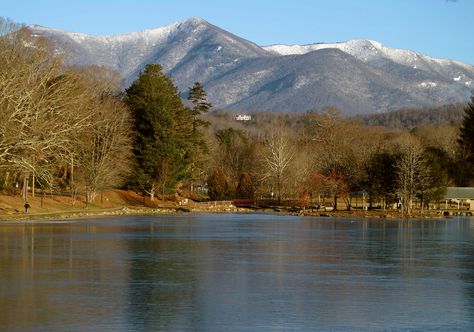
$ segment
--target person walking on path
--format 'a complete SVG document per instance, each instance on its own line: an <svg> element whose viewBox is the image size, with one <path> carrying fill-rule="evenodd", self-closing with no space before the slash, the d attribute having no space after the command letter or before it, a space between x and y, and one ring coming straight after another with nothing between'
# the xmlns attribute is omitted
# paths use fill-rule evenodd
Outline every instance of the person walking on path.
<svg viewBox="0 0 474 332"><path fill-rule="evenodd" d="M28 214L30 207L31 207L29 203L27 202L25 202L24 206L25 210L25 213Z"/></svg>

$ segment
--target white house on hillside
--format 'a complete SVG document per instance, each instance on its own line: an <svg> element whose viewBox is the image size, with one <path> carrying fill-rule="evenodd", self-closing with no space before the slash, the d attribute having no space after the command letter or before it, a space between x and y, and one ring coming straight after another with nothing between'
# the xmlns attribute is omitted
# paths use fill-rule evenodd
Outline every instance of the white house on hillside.
<svg viewBox="0 0 474 332"><path fill-rule="evenodd" d="M235 120L240 121L249 121L251 120L251 116L249 115L239 114L235 116Z"/></svg>

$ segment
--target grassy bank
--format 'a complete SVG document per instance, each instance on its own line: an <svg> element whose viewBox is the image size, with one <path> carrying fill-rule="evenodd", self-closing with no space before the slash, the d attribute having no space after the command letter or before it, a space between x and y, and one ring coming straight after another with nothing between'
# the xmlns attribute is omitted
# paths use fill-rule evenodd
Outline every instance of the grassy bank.
<svg viewBox="0 0 474 332"><path fill-rule="evenodd" d="M69 219L94 216L108 215L141 214L174 212L178 209L175 203L167 201L165 202L157 199L153 201L143 197L134 192L119 190L114 190L103 194L99 194L93 202L87 203L83 196L79 196L74 199L69 196L47 194L43 195L29 196L28 201L30 208L27 214L24 207L24 199L20 196L4 195L0 195L0 221L7 221L49 220L56 219Z"/></svg>
<svg viewBox="0 0 474 332"><path fill-rule="evenodd" d="M444 211L414 211L410 216L394 210L372 210L368 211L360 209L331 211L327 211L282 207L250 208L236 207L228 204L224 205L218 205L192 204L188 206L181 206L174 201L162 201L158 199L152 201L132 191L116 190L97 195L93 203L87 203L82 195L74 199L68 196L45 194L27 198L31 209L26 213L24 207L24 199L20 196L0 195L0 221L8 222L17 221L29 221L77 219L88 217L126 215L139 215L173 213L180 212L262 212L273 213L277 212L303 216L328 217L383 218L439 218L444 216ZM448 213L452 215L457 213Z"/></svg>

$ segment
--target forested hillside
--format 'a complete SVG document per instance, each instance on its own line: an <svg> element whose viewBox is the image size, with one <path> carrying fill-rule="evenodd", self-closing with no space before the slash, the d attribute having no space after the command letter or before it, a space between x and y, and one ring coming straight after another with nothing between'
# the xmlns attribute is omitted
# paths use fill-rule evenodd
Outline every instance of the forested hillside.
<svg viewBox="0 0 474 332"><path fill-rule="evenodd" d="M358 117L366 124L371 125L381 126L389 128L411 128L423 125L444 125L448 124L459 125L462 121L464 114L464 110L465 104L456 104L454 105L447 105L434 108L424 109L406 109L378 114L367 115Z"/></svg>

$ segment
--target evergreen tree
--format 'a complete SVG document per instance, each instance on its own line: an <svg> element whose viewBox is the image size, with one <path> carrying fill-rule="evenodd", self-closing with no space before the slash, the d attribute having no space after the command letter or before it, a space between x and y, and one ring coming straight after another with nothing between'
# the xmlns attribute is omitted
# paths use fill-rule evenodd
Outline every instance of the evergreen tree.
<svg viewBox="0 0 474 332"><path fill-rule="evenodd" d="M365 165L365 169L367 176L366 182L364 180L363 186L369 194L370 201L369 202L371 207L373 202L376 199L382 199L387 203L392 203L395 197L396 183L395 165L397 156L396 156L384 151L380 151L375 153L370 157Z"/></svg>
<svg viewBox="0 0 474 332"><path fill-rule="evenodd" d="M213 171L209 178L208 182L209 194L209 198L212 200L224 200L230 198L232 195L228 180L223 170L219 167Z"/></svg>
<svg viewBox="0 0 474 332"><path fill-rule="evenodd" d="M203 87L199 82L195 82L193 86L189 88L188 100L192 103L192 107L190 110L192 117L192 130L189 137L189 142L193 147L193 151L190 176L191 176L191 192L193 185L193 180L197 180L203 172L206 167L207 162L205 156L209 153L207 144L203 137L204 136L201 129L209 126L209 122L202 119L201 115L209 111L212 106L212 104L208 102L206 93Z"/></svg>
<svg viewBox="0 0 474 332"><path fill-rule="evenodd" d="M254 182L251 176L248 172L243 172L240 178L239 183L236 189L238 198L249 199L253 199L255 194L255 187Z"/></svg>
<svg viewBox="0 0 474 332"><path fill-rule="evenodd" d="M193 146L188 140L193 130L193 117L190 110L184 106L179 96L177 89L173 84L170 78L163 74L161 65L151 64L146 67L139 77L126 91L125 100L131 110L134 126L133 138L134 142L134 169L131 187L147 192L153 200L155 193L159 190L163 192L174 189L177 183L188 175Z"/></svg>
<svg viewBox="0 0 474 332"><path fill-rule="evenodd" d="M472 162L474 161L474 96L472 96L471 101L464 110L465 112L462 124L460 129L460 133L459 137L458 142L465 157Z"/></svg>
<svg viewBox="0 0 474 332"><path fill-rule="evenodd" d="M212 104L207 101L207 95L203 87L199 82L195 82L193 87L189 88L189 92L188 99L192 104L192 109L193 115L199 115L208 112L209 109L212 108Z"/></svg>
<svg viewBox="0 0 474 332"><path fill-rule="evenodd" d="M212 104L207 101L207 95L203 87L199 82L195 82L193 87L189 88L189 92L188 99L192 104L191 113L193 117L193 130L191 139L193 144L199 147L203 148L204 152L206 152L206 145L202 138L202 133L200 132L200 128L209 126L210 123L201 119L200 117L203 113L207 113L212 106Z"/></svg>
<svg viewBox="0 0 474 332"><path fill-rule="evenodd" d="M427 147L424 153L428 165L430 165L429 170L429 184L427 188L422 188L418 193L418 198L426 202L432 201L437 202L443 199L446 192L446 187L450 184L448 171L452 162L450 159L448 154L443 150L437 147Z"/></svg>

